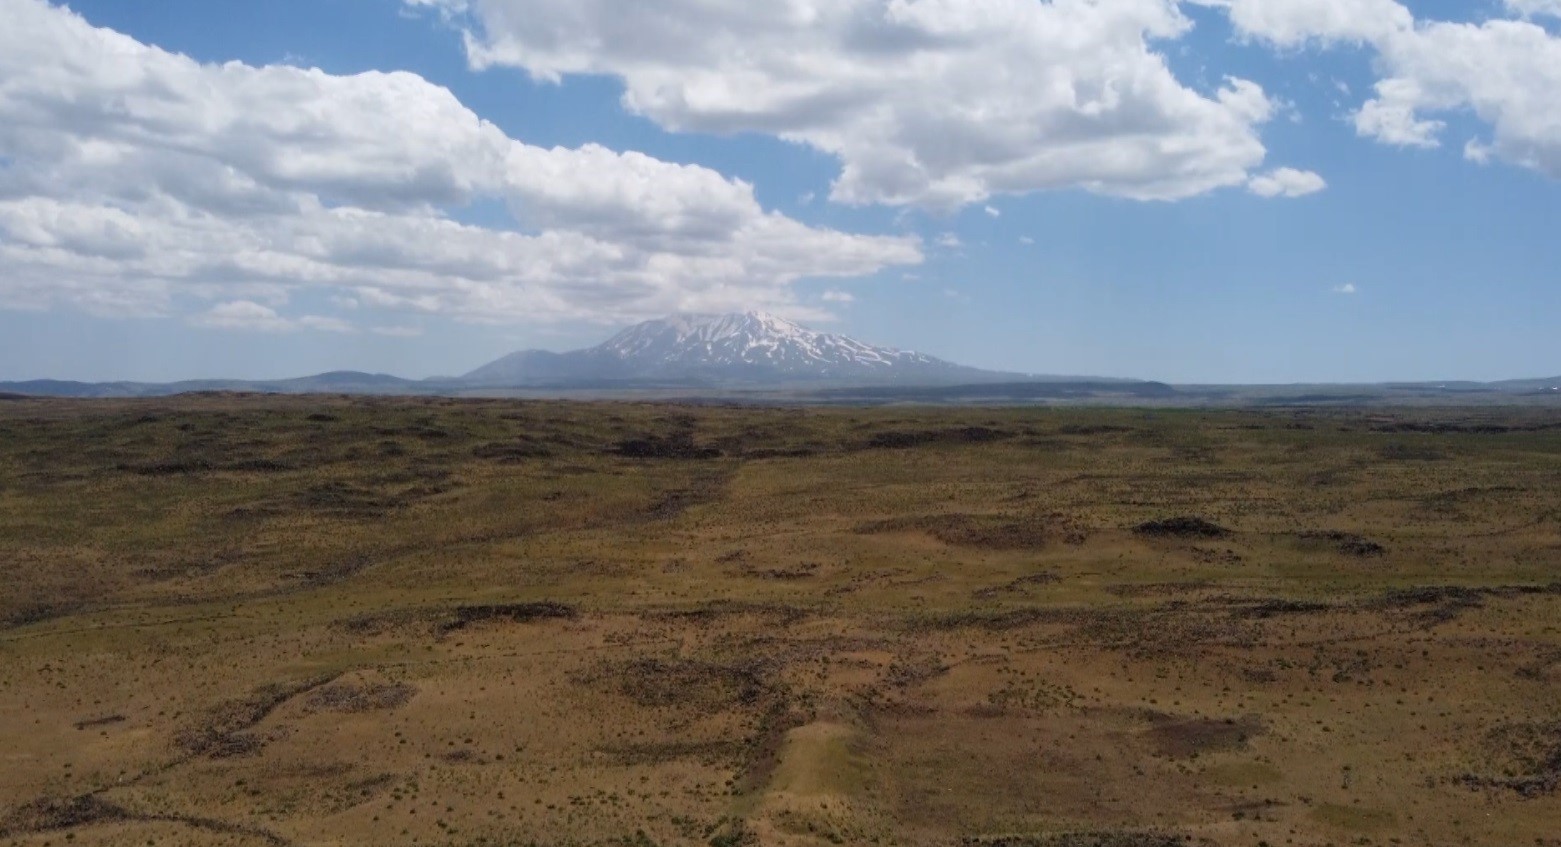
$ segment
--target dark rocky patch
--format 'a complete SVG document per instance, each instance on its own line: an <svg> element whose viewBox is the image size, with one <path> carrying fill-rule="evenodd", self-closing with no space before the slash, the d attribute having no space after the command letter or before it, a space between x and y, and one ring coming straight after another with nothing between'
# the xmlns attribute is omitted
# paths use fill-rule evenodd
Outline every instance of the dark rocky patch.
<svg viewBox="0 0 1561 847"><path fill-rule="evenodd" d="M1379 543L1358 535L1339 531L1303 532L1300 537L1304 540L1329 542L1335 545L1339 553L1364 558L1379 557L1385 555L1387 551L1385 547Z"/></svg>
<svg viewBox="0 0 1561 847"><path fill-rule="evenodd" d="M1269 599L1239 608L1237 614L1248 618L1265 619L1288 615L1316 614L1333 610L1332 606L1325 603L1279 599Z"/></svg>
<svg viewBox="0 0 1561 847"><path fill-rule="evenodd" d="M895 431L875 433L867 439L865 446L871 449L904 449L933 444L974 444L995 442L1013 437L1013 433L982 426L968 426L941 430Z"/></svg>
<svg viewBox="0 0 1561 847"><path fill-rule="evenodd" d="M215 760L238 758L258 754L270 739L254 732L243 732L223 735L215 740L202 752L207 758Z"/></svg>
<svg viewBox="0 0 1561 847"><path fill-rule="evenodd" d="M740 760L746 746L742 741L715 740L711 741L670 741L622 744L599 748L596 752L612 764L622 766L636 766L660 764L673 761L692 760L707 766L728 765Z"/></svg>
<svg viewBox="0 0 1561 847"><path fill-rule="evenodd" d="M744 575L756 578L778 581L799 581L809 579L815 576L820 568L816 563L804 562L791 567L759 569L755 568L746 568L741 571Z"/></svg>
<svg viewBox="0 0 1561 847"><path fill-rule="evenodd" d="M974 836L963 839L960 843L963 847L1188 847L1205 842L1195 842L1185 835L1151 832L1086 832L1082 833L1059 833L1039 835Z"/></svg>
<svg viewBox="0 0 1561 847"><path fill-rule="evenodd" d="M1489 765L1501 771L1500 776L1471 772L1459 775L1454 781L1471 789L1511 791L1526 799L1533 799L1555 793L1561 786L1561 722L1545 723L1517 723L1500 726L1490 731L1483 740L1481 752Z"/></svg>
<svg viewBox="0 0 1561 847"><path fill-rule="evenodd" d="M1389 591L1364 603L1366 607L1381 610L1414 610L1411 620L1427 628L1454 620L1466 611L1483 607L1486 599L1544 595L1561 595L1561 582L1547 585L1519 585L1472 588L1457 586L1420 586Z"/></svg>
<svg viewBox="0 0 1561 847"><path fill-rule="evenodd" d="M615 679L618 691L641 706L662 708L684 706L708 710L726 708L736 705L756 705L768 691L757 665L727 665L688 660L667 661L648 658L632 661L607 671L607 675Z"/></svg>
<svg viewBox="0 0 1561 847"><path fill-rule="evenodd" d="M1383 545L1363 538L1355 538L1342 541L1339 545L1339 551L1344 554L1359 557L1377 557L1385 555L1387 551Z"/></svg>
<svg viewBox="0 0 1561 847"><path fill-rule="evenodd" d="M1055 623L1078 624L1090 615L1073 609L1035 607L1000 611L968 611L930 617L910 623L913 629L947 630L951 629L974 628L995 631L1004 631L1042 624Z"/></svg>
<svg viewBox="0 0 1561 847"><path fill-rule="evenodd" d="M650 436L622 440L616 443L610 452L621 457L637 459L674 459L685 460L712 459L721 457L722 453L718 448L696 444L690 434L679 433L669 436Z"/></svg>
<svg viewBox="0 0 1561 847"><path fill-rule="evenodd" d="M1029 587L1055 583L1061 578L1050 572L1041 572L1020 577L1002 585L979 589L972 593L974 597L980 599L989 599L1005 594L1022 594Z"/></svg>
<svg viewBox="0 0 1561 847"><path fill-rule="evenodd" d="M884 673L883 680L885 685L899 689L906 689L947 674L951 668L938 657L930 655L903 655L896 658Z"/></svg>
<svg viewBox="0 0 1561 847"><path fill-rule="evenodd" d="M58 831L84 826L128 820L130 816L121 808L94 795L88 794L69 798L40 798L8 813L0 825L0 837L12 837L19 834Z"/></svg>
<svg viewBox="0 0 1561 847"><path fill-rule="evenodd" d="M1059 542L1077 545L1087 541L1087 531L1073 519L1061 514L1009 516L956 513L890 519L867 523L856 528L857 533L874 534L914 531L925 532L944 544L955 546L1008 550L1038 549Z"/></svg>
<svg viewBox="0 0 1561 847"><path fill-rule="evenodd" d="M12 811L0 823L0 837L10 838L19 835L64 831L92 825L128 822L155 823L173 823L212 833L257 838L275 847L289 847L293 842L267 830L204 817L175 814L153 814L134 812L106 800L94 793L68 798L41 798ZM75 837L69 834L67 840Z"/></svg>
<svg viewBox="0 0 1561 847"><path fill-rule="evenodd" d="M1246 716L1238 719L1178 718L1167 715L1156 715L1152 719L1155 725L1145 735L1159 754L1174 758L1192 758L1204 753L1240 749L1246 746L1250 738L1263 733L1263 725L1256 716Z"/></svg>
<svg viewBox="0 0 1561 847"><path fill-rule="evenodd" d="M1401 608L1450 602L1454 602L1477 605L1486 594L1486 590L1469 588L1458 586L1421 586L1388 591L1375 601L1376 605L1386 608Z"/></svg>
<svg viewBox="0 0 1561 847"><path fill-rule="evenodd" d="M1561 668L1561 650L1554 650L1537 658L1536 660L1517 669L1516 674L1519 678L1536 681L1547 681L1553 674L1554 669Z"/></svg>
<svg viewBox="0 0 1561 847"><path fill-rule="evenodd" d="M1058 432L1063 435L1082 436L1091 436L1134 432L1133 428L1119 425L1101 424L1070 424L1059 427Z"/></svg>
<svg viewBox="0 0 1561 847"><path fill-rule="evenodd" d="M1429 586L1390 591L1368 604L1380 609L1405 610L1420 607L1432 607L1416 611L1411 617L1411 621L1427 629L1454 620L1467 611L1484 607L1485 591L1455 586Z"/></svg>
<svg viewBox="0 0 1561 847"><path fill-rule="evenodd" d="M310 710L349 713L358 713L396 709L406 704L418 692L415 687L406 683L374 683L354 684L338 683L316 690L304 703Z"/></svg>
<svg viewBox="0 0 1561 847"><path fill-rule="evenodd" d="M1146 522L1138 525L1133 529L1137 534L1154 537L1197 538L1223 538L1232 535L1231 531L1208 520L1197 516L1181 516Z"/></svg>
<svg viewBox="0 0 1561 847"><path fill-rule="evenodd" d="M818 455L824 452L823 448L816 446L801 446L797 447L775 448L754 448L741 451L742 458L752 460L787 458L806 458Z"/></svg>
<svg viewBox="0 0 1561 847"><path fill-rule="evenodd" d="M340 673L331 673L293 685L271 684L257 689L247 697L226 701L210 709L195 725L187 727L176 735L175 743L187 757L205 756L223 758L255 752L264 744L264 739L246 732L257 725L288 700L329 684L339 677Z"/></svg>
<svg viewBox="0 0 1561 847"><path fill-rule="evenodd" d="M294 465L270 459L260 458L237 459L221 465L217 469L224 471L242 473L275 473L296 470Z"/></svg>
<svg viewBox="0 0 1561 847"><path fill-rule="evenodd" d="M524 440L503 442L492 442L479 445L472 450L472 455L476 458L493 461L503 464L519 464L531 459L548 458L553 454L547 447Z"/></svg>
<svg viewBox="0 0 1561 847"><path fill-rule="evenodd" d="M717 600L702 603L692 608L642 611L641 617L648 620L684 622L703 625L713 624L728 618L753 615L774 619L778 625L787 626L807 619L814 614L811 610L788 605Z"/></svg>
<svg viewBox="0 0 1561 847"><path fill-rule="evenodd" d="M119 464L118 470L144 476L167 476L190 475L210 471L215 467L212 462L202 458L178 458L140 464Z"/></svg>
<svg viewBox="0 0 1561 847"><path fill-rule="evenodd" d="M81 608L81 604L73 603L46 602L28 604L5 616L3 623L6 628L17 628L39 623L71 615Z"/></svg>
<svg viewBox="0 0 1561 847"><path fill-rule="evenodd" d="M527 623L541 620L574 619L579 616L578 610L572 606L555 602L535 602L512 604L465 606L457 607L454 618L443 622L439 627L440 635L446 635L480 622L501 621L516 623Z"/></svg>
<svg viewBox="0 0 1561 847"><path fill-rule="evenodd" d="M550 619L571 619L578 616L578 612L565 604L544 602L538 603L408 609L360 615L334 621L332 627L354 636L367 637L390 635L401 638L414 637L439 638L484 621L524 623Z"/></svg>
<svg viewBox="0 0 1561 847"><path fill-rule="evenodd" d="M78 721L73 724L74 728L78 730L83 730L123 723L127 721L127 716L120 714L115 714L106 716Z"/></svg>

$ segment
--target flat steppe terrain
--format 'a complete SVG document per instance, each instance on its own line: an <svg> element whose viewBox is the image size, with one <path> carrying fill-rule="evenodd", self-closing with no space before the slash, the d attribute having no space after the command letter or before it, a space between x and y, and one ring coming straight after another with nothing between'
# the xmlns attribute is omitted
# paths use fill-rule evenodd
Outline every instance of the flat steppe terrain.
<svg viewBox="0 0 1561 847"><path fill-rule="evenodd" d="M150 400L3 400L0 411L0 845L1008 845L1012 847L1159 847L1163 845L1561 845L1561 411L1540 409L1264 411L801 409L461 400L206 395Z"/></svg>

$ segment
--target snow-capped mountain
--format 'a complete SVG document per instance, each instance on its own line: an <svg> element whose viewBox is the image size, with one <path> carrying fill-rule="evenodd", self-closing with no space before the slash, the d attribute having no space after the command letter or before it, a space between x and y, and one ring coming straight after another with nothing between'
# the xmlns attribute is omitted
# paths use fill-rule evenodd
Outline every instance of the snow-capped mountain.
<svg viewBox="0 0 1561 847"><path fill-rule="evenodd" d="M996 376L912 352L870 345L845 336L815 331L768 313L753 312L715 315L680 314L639 324L623 331L597 347L562 354L522 350L466 374L464 381L488 385L519 385L539 383L634 380L676 381L695 380L748 381L942 381Z"/></svg>
<svg viewBox="0 0 1561 847"><path fill-rule="evenodd" d="M678 315L637 325L610 339L598 349L652 371L742 367L760 367L786 374L803 374L827 377L854 371L878 372L895 367L922 367L947 365L926 355L869 345L844 336L818 332L761 311L742 314L710 315Z"/></svg>

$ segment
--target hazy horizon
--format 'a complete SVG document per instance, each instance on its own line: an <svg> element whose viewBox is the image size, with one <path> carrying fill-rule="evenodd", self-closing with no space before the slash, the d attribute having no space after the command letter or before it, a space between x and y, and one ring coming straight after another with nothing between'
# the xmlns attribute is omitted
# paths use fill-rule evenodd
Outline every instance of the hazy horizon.
<svg viewBox="0 0 1561 847"><path fill-rule="evenodd" d="M306 372L272 373L258 371L250 375L237 375L226 373L200 373L168 379L106 378L102 379L59 377L32 377L0 378L0 382L22 382L40 379L55 379L93 383L130 382L161 383L213 380L269 381L302 378L332 373L350 372L394 376L412 380L447 378L458 378L480 366L519 350L512 350L466 368L453 371L424 373L381 370L363 367L328 367ZM1558 375L1553 373L1539 373L1499 376L1485 379L1453 378L1356 380L1295 380L1279 382L1253 382L1243 383L1215 380L1185 380L1159 379L1138 374L1119 374L1053 371L1014 371L998 367L983 370L1037 376L1097 377L1108 379L1137 379L1186 385L1289 385L1423 383L1448 382L1497 382L1510 380L1549 379ZM596 341L579 347L555 349L551 352L562 352L594 346L609 337L615 330L609 329ZM856 339L870 343L871 339ZM964 362L952 362L963 365L969 364ZM823 331L834 332L826 327ZM522 348L532 350L542 348Z"/></svg>

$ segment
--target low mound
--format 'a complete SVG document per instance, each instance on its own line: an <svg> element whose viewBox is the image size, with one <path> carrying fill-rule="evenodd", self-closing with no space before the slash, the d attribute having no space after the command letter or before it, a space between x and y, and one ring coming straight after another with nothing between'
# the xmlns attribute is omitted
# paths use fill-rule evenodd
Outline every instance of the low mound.
<svg viewBox="0 0 1561 847"><path fill-rule="evenodd" d="M449 634L480 622L491 621L505 621L515 623L525 623L539 620L558 619L572 619L578 617L578 611L572 606L560 603L545 602L490 605L462 606L456 608L454 619L445 622L439 627L441 634Z"/></svg>
<svg viewBox="0 0 1561 847"><path fill-rule="evenodd" d="M1159 520L1146 522L1135 527L1134 531L1141 535L1155 537L1203 538L1223 538L1232 535L1231 531L1203 518L1194 516L1181 516Z"/></svg>
<svg viewBox="0 0 1561 847"><path fill-rule="evenodd" d="M407 703L418 690L413 686L405 683L381 683L371 682L362 684L342 683L334 684L315 691L306 702L307 707L314 711L357 713L395 709Z"/></svg>

